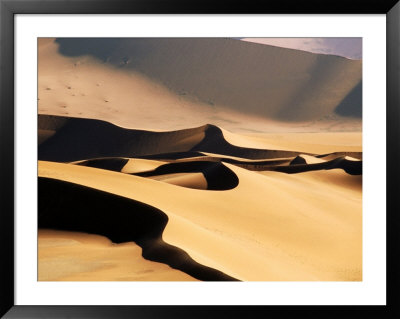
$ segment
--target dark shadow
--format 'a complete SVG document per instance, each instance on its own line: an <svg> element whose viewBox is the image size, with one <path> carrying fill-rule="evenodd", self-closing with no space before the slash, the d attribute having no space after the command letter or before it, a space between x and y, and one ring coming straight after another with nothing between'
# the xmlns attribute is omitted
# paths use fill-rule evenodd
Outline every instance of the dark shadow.
<svg viewBox="0 0 400 319"><path fill-rule="evenodd" d="M358 118L362 118L362 81L360 81L354 88L343 100L336 108L335 111L336 114L343 116L353 117Z"/></svg>
<svg viewBox="0 0 400 319"><path fill-rule="evenodd" d="M117 38L58 38L54 41L59 44L59 52L63 55L67 56L74 57L85 55L91 55L105 62L113 53L119 46L121 39Z"/></svg>
<svg viewBox="0 0 400 319"><path fill-rule="evenodd" d="M136 158L140 158L145 159L164 160L175 160L187 158L200 157L204 157L206 156L202 153L198 152L192 152L189 151L185 152L175 152L165 153L146 155L141 155Z"/></svg>
<svg viewBox="0 0 400 319"><path fill-rule="evenodd" d="M201 138L204 127L167 132L156 132L141 130L128 129L122 128L105 121L79 118L70 118L47 115L39 115L39 130L43 127L48 127L49 123L62 122L62 126L52 125L57 127L54 135L49 138L39 145L38 152L38 156L39 160L43 160L63 162L67 162L97 158L112 157L136 157L145 156L163 153L184 152L191 147L186 141L194 137L193 145Z"/></svg>
<svg viewBox="0 0 400 319"><path fill-rule="evenodd" d="M120 172L129 160L130 159L120 158L103 158L99 159L96 159L86 160L77 164L77 165L91 167L108 170L119 172Z"/></svg>
<svg viewBox="0 0 400 319"><path fill-rule="evenodd" d="M267 166L262 170L271 171L275 171L287 173L291 174L294 173L300 173L310 171L320 170L343 169L347 173L351 175L362 175L362 161L356 161L348 160L343 157L340 157L333 160L321 163L309 164L292 164L288 166Z"/></svg>
<svg viewBox="0 0 400 319"><path fill-rule="evenodd" d="M211 153L231 156L244 158L249 159L269 159L278 158L293 157L301 154L298 152L278 150L271 150L248 148L233 145L226 141L220 128L216 126L208 124L205 132L205 136L203 140L198 144L191 149L191 151L206 152Z"/></svg>
<svg viewBox="0 0 400 319"><path fill-rule="evenodd" d="M266 159L294 157L300 154L299 152L276 150L266 150L241 147L230 144L225 139L221 130L215 125L205 125L200 127L167 132L155 132L122 128L107 122L99 120L76 118L69 118L45 115L39 115L39 129L48 126L48 122L54 123L59 121L64 124L58 127L53 135L39 145L38 154L39 160L66 162L96 158L111 157L132 157L159 158L159 154L174 153L173 158L184 156L198 154L202 152L207 152L251 159ZM194 141L189 144L187 140Z"/></svg>
<svg viewBox="0 0 400 319"><path fill-rule="evenodd" d="M226 166L219 162L197 161L189 161L191 162L172 163L166 164L159 167L154 170L150 171L133 174L136 175L146 177L177 173L202 173L207 181L207 190L229 190L235 188L239 184L239 180L236 174Z"/></svg>
<svg viewBox="0 0 400 319"><path fill-rule="evenodd" d="M290 160L290 165L296 165L303 164L307 164L306 160L302 157L300 156L296 156L291 162Z"/></svg>
<svg viewBox="0 0 400 319"><path fill-rule="evenodd" d="M180 270L199 280L208 281L236 281L236 279L217 270L200 264L193 260L184 250L166 243L162 240L162 234L168 221L168 216L160 210L140 202L105 192L75 184L57 180L39 177L38 184L38 224L39 228L75 231L97 234L108 237L113 243L119 243L133 241L143 249L143 258L153 261L164 263L175 269Z"/></svg>

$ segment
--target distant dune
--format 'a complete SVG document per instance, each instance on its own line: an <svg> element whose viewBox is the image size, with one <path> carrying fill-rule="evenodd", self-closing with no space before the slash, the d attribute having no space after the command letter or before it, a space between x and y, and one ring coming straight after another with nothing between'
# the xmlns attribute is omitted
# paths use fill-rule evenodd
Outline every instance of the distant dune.
<svg viewBox="0 0 400 319"><path fill-rule="evenodd" d="M174 130L201 126L207 123L228 129L234 132L249 133L280 132L361 131L362 98L361 70L363 62L327 55L321 55L229 39L42 39L38 39L38 67L39 71L38 96L39 113L106 120L119 126L150 130Z"/></svg>
<svg viewBox="0 0 400 319"><path fill-rule="evenodd" d="M105 63L121 69L137 71L161 83L178 94L184 96L193 97L211 105L222 105L241 112L251 113L285 121L298 121L314 119L333 114L339 107L339 113L346 115L361 116L361 91L352 91L361 81L362 64L360 60L351 60L337 56L316 54L295 50L229 39L211 38L178 38L94 39L59 38L55 41L60 45L59 52L67 56L75 56L92 55ZM354 107L351 112L340 112L340 104L350 94L357 94L351 98Z"/></svg>

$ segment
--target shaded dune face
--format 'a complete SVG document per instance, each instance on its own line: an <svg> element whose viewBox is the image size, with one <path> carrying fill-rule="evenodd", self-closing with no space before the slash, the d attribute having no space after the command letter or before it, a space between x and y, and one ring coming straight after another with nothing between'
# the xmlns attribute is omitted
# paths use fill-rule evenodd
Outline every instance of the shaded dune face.
<svg viewBox="0 0 400 319"><path fill-rule="evenodd" d="M207 125L196 128L167 132L154 132L121 128L107 122L97 120L74 118L69 119L50 137L39 146L38 155L40 160L58 161L63 162L102 157L133 157L157 154L188 151L193 152L208 152L252 159L264 159L295 156L300 153L288 151L255 149L236 146L231 144L226 141L221 130L217 126ZM54 121L55 116L39 115L39 129L48 121ZM63 121L64 117L58 117Z"/></svg>
<svg viewBox="0 0 400 319"><path fill-rule="evenodd" d="M235 281L236 279L220 271L200 264L194 261L186 252L179 248L165 243L162 239L162 234L168 221L167 215L161 211L143 203L94 189L71 183L52 179L39 177L38 186L38 210L39 214L38 219L39 228L46 228L84 232L102 235L107 237L115 243L134 241L142 248L144 258L153 261L165 263L171 267L182 271L197 279L207 281Z"/></svg>
<svg viewBox="0 0 400 319"><path fill-rule="evenodd" d="M362 116L362 108L360 107L362 104L362 79L350 92L340 103L336 108L334 113L344 116L352 117L357 118L361 118Z"/></svg>
<svg viewBox="0 0 400 319"><path fill-rule="evenodd" d="M207 190L229 190L235 188L239 184L239 180L236 174L231 170L221 163L217 162L193 161L194 162L172 163L163 165L155 169L156 170L134 174L136 175L146 177L158 175L162 175L174 173L190 173L201 172L204 176L207 182Z"/></svg>
<svg viewBox="0 0 400 319"><path fill-rule="evenodd" d="M207 185L206 190L227 190L235 188L239 182L237 175L231 170L216 159L216 161L190 161L171 163L162 165L153 170L148 170L143 172L131 173L131 174L144 177L151 177L171 174L190 173L201 173L205 178ZM121 172L129 160L125 158L103 158L99 159L93 159L75 163L78 165Z"/></svg>
<svg viewBox="0 0 400 319"><path fill-rule="evenodd" d="M203 157L205 155L200 152L193 152L189 151L187 152L174 152L155 154L138 156L138 158L149 159L159 159L172 160L184 158Z"/></svg>
<svg viewBox="0 0 400 319"><path fill-rule="evenodd" d="M99 39L58 38L59 51L62 55L73 57L88 55L93 56L109 66L125 72L138 72L163 85L180 96L214 106L225 106L233 110L285 121L298 121L318 119L322 117L336 114L361 118L361 92L362 62L331 55L323 55L230 39L210 38L106 38ZM345 106L350 103L351 109Z"/></svg>
<svg viewBox="0 0 400 319"><path fill-rule="evenodd" d="M205 137L196 145L191 149L192 151L207 152L228 155L237 157L241 157L251 159L266 159L286 157L295 156L300 153L296 152L279 150L264 150L260 149L248 148L236 146L231 144L226 141L221 130L217 127L212 125L208 125L205 133Z"/></svg>
<svg viewBox="0 0 400 319"><path fill-rule="evenodd" d="M362 175L362 161L355 161L349 160L343 157L339 157L332 160L320 163L311 164L307 164L305 160L300 157L296 157L290 164L290 166L282 166L270 168L271 170L288 173L297 173L316 170L327 170L339 168L343 169L347 173L351 175Z"/></svg>
<svg viewBox="0 0 400 319"><path fill-rule="evenodd" d="M127 163L129 160L125 158L108 158L104 159L91 159L76 163L78 165L91 167L96 168L109 170L113 171L120 172Z"/></svg>
<svg viewBox="0 0 400 319"><path fill-rule="evenodd" d="M39 115L39 127L41 131L52 130L52 135L39 145L38 154L39 160L46 160L64 162L81 160L80 165L116 171L121 171L130 158L161 159L173 162L146 173L140 176L151 176L176 173L201 172L208 182L208 189L215 190L233 189L238 184L237 177L227 167L211 162L224 162L232 164L251 170L268 170L286 173L297 173L315 170L326 170L340 168L352 175L362 175L362 161L354 161L346 159L346 155L358 159L362 158L362 152L338 152L320 155L288 151L247 148L233 145L226 141L220 128L212 125L205 125L197 128L166 132L155 132L122 128L107 122L96 120L43 115ZM323 163L306 163L301 154L323 159ZM244 160L218 156L218 154L240 158ZM208 157L203 153L214 153ZM221 182L221 177L227 181Z"/></svg>
<svg viewBox="0 0 400 319"><path fill-rule="evenodd" d="M105 121L86 119L72 118L68 118L67 122L57 130L55 134L42 143L39 147L39 159L65 162L86 159L101 157L133 157L139 155L148 155L156 153L186 151L191 148L203 138L204 127L170 132L155 132L136 130L123 129ZM54 118L62 120L62 117L39 115L39 127L48 120L53 121Z"/></svg>

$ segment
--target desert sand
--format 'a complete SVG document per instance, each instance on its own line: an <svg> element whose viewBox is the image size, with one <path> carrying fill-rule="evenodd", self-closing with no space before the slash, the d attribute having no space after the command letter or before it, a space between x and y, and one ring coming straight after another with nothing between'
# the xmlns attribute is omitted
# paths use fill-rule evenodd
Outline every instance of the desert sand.
<svg viewBox="0 0 400 319"><path fill-rule="evenodd" d="M361 61L254 44L230 39L171 40L149 39L88 39L38 39L39 71L38 98L38 221L38 279L46 281L185 281L190 280L223 281L362 281L362 135L358 87L361 81ZM353 111L342 111L350 103ZM173 55L179 49L180 59Z"/></svg>
<svg viewBox="0 0 400 319"><path fill-rule="evenodd" d="M143 258L141 252L141 248L132 242L119 244L115 244L105 237L91 234L60 231L40 229L38 233L39 263L38 267L40 270L37 277L39 281L136 281L192 281L197 280L181 272L173 269L164 264L149 261Z"/></svg>

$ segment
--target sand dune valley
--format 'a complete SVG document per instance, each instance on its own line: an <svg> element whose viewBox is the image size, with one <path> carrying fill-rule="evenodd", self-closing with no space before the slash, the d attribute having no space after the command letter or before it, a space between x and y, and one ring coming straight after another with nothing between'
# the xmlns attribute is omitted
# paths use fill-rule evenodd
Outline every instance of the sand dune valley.
<svg viewBox="0 0 400 319"><path fill-rule="evenodd" d="M226 38L38 38L38 281L362 281L362 60L353 60L339 56L319 54Z"/></svg>

